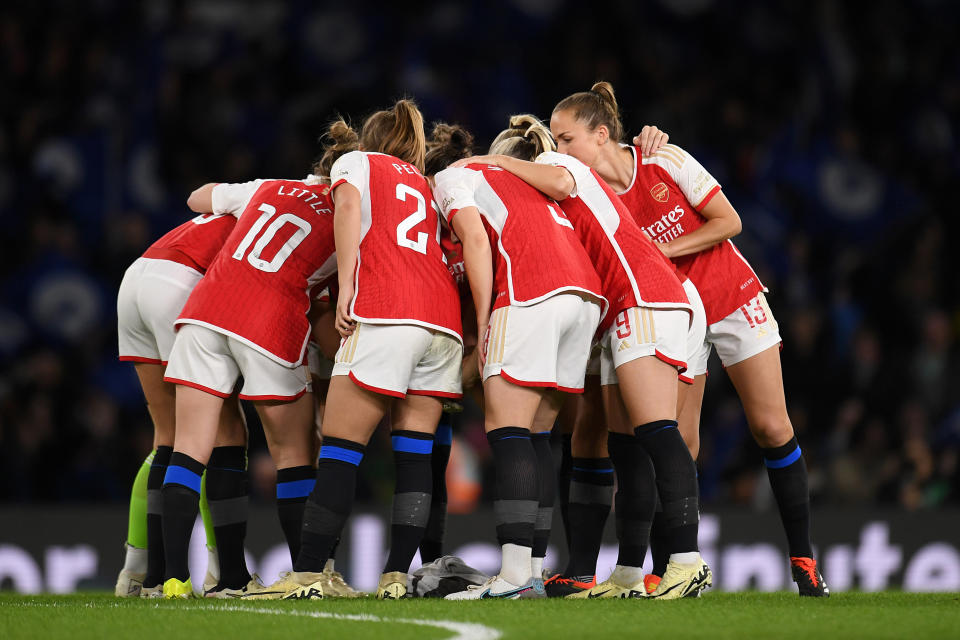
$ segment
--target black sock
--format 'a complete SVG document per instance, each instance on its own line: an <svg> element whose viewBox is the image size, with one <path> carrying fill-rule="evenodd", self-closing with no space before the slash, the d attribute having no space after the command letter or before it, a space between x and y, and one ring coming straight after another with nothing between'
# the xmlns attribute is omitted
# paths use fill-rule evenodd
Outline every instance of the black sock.
<svg viewBox="0 0 960 640"><path fill-rule="evenodd" d="M300 466L278 469L276 490L278 515L281 527L291 555L291 561L295 562L299 553L304 509L306 502L316 483L317 470L309 465Z"/></svg>
<svg viewBox="0 0 960 640"><path fill-rule="evenodd" d="M539 486L537 457L532 444L529 430L518 427L501 427L486 434L492 450L496 480L496 495L494 503L497 536L499 545L513 544L532 548L534 527L537 518Z"/></svg>
<svg viewBox="0 0 960 640"><path fill-rule="evenodd" d="M773 492L778 505L782 523L788 540L789 556L794 557L813 557L810 536L810 510L807 469L796 436L780 447L762 449L765 463Z"/></svg>
<svg viewBox="0 0 960 640"><path fill-rule="evenodd" d="M557 475L557 501L560 511L568 553L568 557L572 557L571 538L568 509L572 471L572 434L561 434L561 459Z"/></svg>
<svg viewBox="0 0 960 640"><path fill-rule="evenodd" d="M308 498L304 509L300 551L294 563L295 571L322 572L326 563L340 536L343 525L349 515L355 497L357 469L365 450L365 445L341 438L325 437L321 449L315 486Z"/></svg>
<svg viewBox="0 0 960 640"><path fill-rule="evenodd" d="M208 503L216 537L220 574L218 588L238 589L244 587L251 579L245 560L244 548L249 508L249 488L246 446L224 446L213 448L206 470L206 486Z"/></svg>
<svg viewBox="0 0 960 640"><path fill-rule="evenodd" d="M573 458L571 464L569 516L569 561L564 575L569 577L594 575L604 529L613 501L614 470L610 458Z"/></svg>
<svg viewBox="0 0 960 640"><path fill-rule="evenodd" d="M421 562L426 564L442 557L447 507L446 471L449 461L452 442L452 432L451 417L450 413L443 413L436 433L431 461L432 486L430 516L420 546Z"/></svg>
<svg viewBox="0 0 960 640"><path fill-rule="evenodd" d="M650 537L650 549L653 563L652 574L661 577L663 576L669 561L669 557L671 553L671 539L670 532L663 514L662 506L658 496Z"/></svg>
<svg viewBox="0 0 960 640"><path fill-rule="evenodd" d="M162 523L162 502L161 491L164 479L173 449L168 446L158 446L148 475L147 488L147 550L148 564L143 586L149 588L155 587L162 584L165 570Z"/></svg>
<svg viewBox="0 0 960 640"><path fill-rule="evenodd" d="M430 514L432 482L431 455L435 438L432 434L406 430L397 430L392 435L395 469L395 488L392 513L390 549L383 573L399 571L406 573L423 537Z"/></svg>
<svg viewBox="0 0 960 640"><path fill-rule="evenodd" d="M161 491L162 503L162 525L165 560L164 579L175 578L184 582L189 578L188 557L189 544L192 531L199 509L199 501L201 486L201 477L204 471L204 465L187 455L179 452L172 452Z"/></svg>
<svg viewBox="0 0 960 640"><path fill-rule="evenodd" d="M698 490L695 464L687 447L680 434L675 420L661 420L638 426L634 430L639 442L652 461L656 478L656 486L663 508L663 515L671 537L671 553L690 552L697 551L697 537L699 517Z"/></svg>
<svg viewBox="0 0 960 640"><path fill-rule="evenodd" d="M610 433L608 437L608 448L611 462L616 473L617 491L615 498L615 516L619 546L618 566L641 567L648 547L651 523L656 501L656 485L654 468L647 453L639 443L636 437L618 433Z"/></svg>
<svg viewBox="0 0 960 640"><path fill-rule="evenodd" d="M553 509L556 495L556 473L550 441L550 432L533 434L531 440L536 456L539 479L538 508L534 531L532 557L537 558L545 558L552 526Z"/></svg>

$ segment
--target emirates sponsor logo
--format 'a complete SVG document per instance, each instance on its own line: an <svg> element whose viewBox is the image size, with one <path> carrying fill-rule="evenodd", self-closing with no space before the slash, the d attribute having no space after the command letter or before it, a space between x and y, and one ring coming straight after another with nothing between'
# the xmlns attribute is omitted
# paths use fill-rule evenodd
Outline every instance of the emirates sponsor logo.
<svg viewBox="0 0 960 640"><path fill-rule="evenodd" d="M667 201L669 197L669 190L666 184L661 182L652 187L650 191L651 196L657 201L662 203Z"/></svg>

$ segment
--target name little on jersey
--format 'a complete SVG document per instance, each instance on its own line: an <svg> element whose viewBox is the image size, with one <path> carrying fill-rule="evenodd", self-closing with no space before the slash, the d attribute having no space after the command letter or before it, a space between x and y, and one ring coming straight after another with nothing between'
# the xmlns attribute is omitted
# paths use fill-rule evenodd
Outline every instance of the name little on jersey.
<svg viewBox="0 0 960 640"><path fill-rule="evenodd" d="M287 185L285 191L285 187L281 185L278 190L278 195L284 196L295 197L301 199L312 209L319 214L325 213L332 214L333 210L328 207L324 206L324 201L313 203L314 200L319 200L319 196L309 190L301 188L293 187ZM328 187L324 189L324 194L328 189Z"/></svg>
<svg viewBox="0 0 960 640"><path fill-rule="evenodd" d="M685 211L680 205L676 205L674 208L653 223L644 227L644 229L649 237L660 243L668 242L681 236L684 232L680 219L685 215Z"/></svg>

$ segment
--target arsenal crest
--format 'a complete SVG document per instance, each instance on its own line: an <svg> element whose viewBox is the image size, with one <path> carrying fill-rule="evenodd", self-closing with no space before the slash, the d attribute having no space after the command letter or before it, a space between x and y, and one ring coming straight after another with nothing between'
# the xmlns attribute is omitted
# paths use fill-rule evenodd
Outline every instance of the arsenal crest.
<svg viewBox="0 0 960 640"><path fill-rule="evenodd" d="M650 192L652 197L656 200L660 202L667 202L669 195L669 191L667 186L662 181L651 188Z"/></svg>

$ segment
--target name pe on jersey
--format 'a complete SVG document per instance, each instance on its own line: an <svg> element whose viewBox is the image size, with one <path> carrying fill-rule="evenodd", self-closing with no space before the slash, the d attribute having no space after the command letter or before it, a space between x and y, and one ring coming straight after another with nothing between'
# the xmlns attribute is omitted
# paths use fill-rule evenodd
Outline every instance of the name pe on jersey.
<svg viewBox="0 0 960 640"><path fill-rule="evenodd" d="M302 188L286 186L286 190L282 184L278 189L278 195L299 198L318 214L332 214L333 210L328 207L324 206L322 201L318 202L312 202L320 199L315 193Z"/></svg>
<svg viewBox="0 0 960 640"><path fill-rule="evenodd" d="M685 214L685 210L678 204L672 210L665 214L658 220L644 228L648 236L661 243L668 242L679 237L684 233L682 225L679 221Z"/></svg>
<svg viewBox="0 0 960 640"><path fill-rule="evenodd" d="M421 176L421 173L414 167L406 163L392 163L392 165L399 174L405 173L414 175Z"/></svg>

